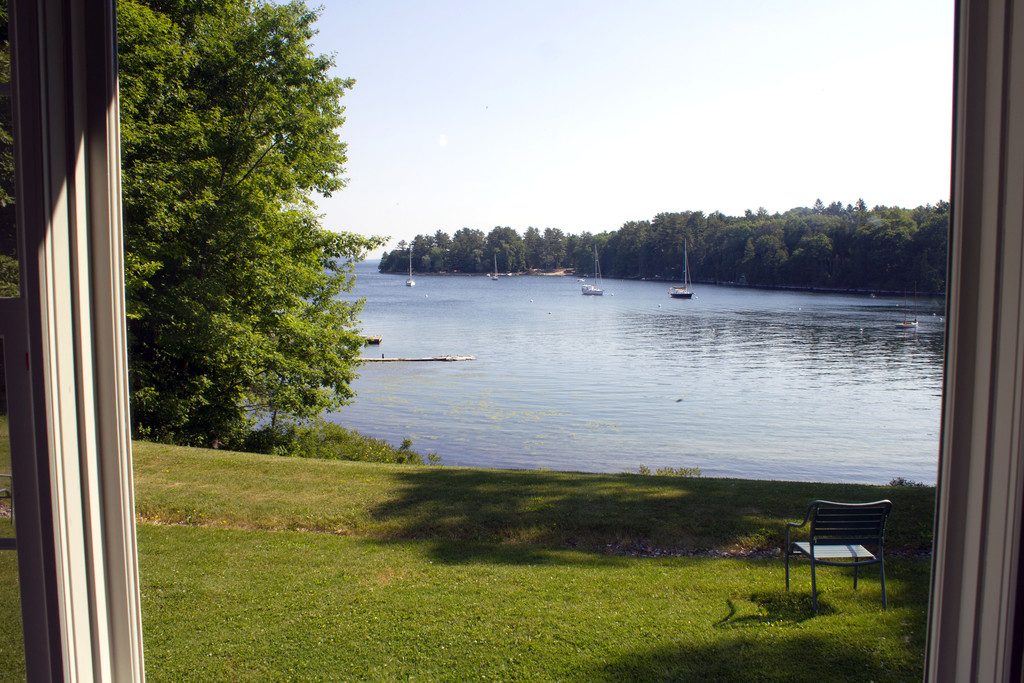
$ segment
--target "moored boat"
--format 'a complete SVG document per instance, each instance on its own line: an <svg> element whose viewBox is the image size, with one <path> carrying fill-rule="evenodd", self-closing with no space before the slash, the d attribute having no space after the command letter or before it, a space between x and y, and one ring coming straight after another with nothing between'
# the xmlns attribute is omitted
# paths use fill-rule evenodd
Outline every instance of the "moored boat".
<svg viewBox="0 0 1024 683"><path fill-rule="evenodd" d="M694 296L690 286L690 277L688 265L688 258L686 241L684 237L683 281L682 285L670 287L668 291L671 298L690 299Z"/></svg>
<svg viewBox="0 0 1024 683"><path fill-rule="evenodd" d="M600 265L597 252L596 245L594 247L594 267L597 284L584 283L581 287L581 293L586 296L602 296L604 292L600 286L601 282L601 278Z"/></svg>
<svg viewBox="0 0 1024 683"><path fill-rule="evenodd" d="M415 286L415 282L412 276L412 248L410 245L409 254L409 267L408 278L406 281L406 286L411 287Z"/></svg>

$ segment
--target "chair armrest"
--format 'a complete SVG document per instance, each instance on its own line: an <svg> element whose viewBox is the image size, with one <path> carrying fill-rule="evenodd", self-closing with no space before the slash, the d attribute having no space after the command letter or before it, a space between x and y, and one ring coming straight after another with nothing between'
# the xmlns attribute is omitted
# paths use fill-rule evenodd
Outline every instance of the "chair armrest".
<svg viewBox="0 0 1024 683"><path fill-rule="evenodd" d="M785 526L786 537L785 544L785 552L788 553L791 546L791 529L801 528L805 526L809 520L813 506L813 505L807 509L804 519L800 522L787 522Z"/></svg>
<svg viewBox="0 0 1024 683"><path fill-rule="evenodd" d="M813 509L814 511L815 504L812 504L806 511L804 519L800 523L792 522L788 522L786 527L793 528L797 528L802 527L807 524L810 519ZM815 501L816 504L819 501Z"/></svg>

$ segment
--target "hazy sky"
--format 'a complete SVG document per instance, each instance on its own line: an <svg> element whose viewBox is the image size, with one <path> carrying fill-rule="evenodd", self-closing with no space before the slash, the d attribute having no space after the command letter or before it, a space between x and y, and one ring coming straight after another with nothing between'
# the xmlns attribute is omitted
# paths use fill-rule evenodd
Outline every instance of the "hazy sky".
<svg viewBox="0 0 1024 683"><path fill-rule="evenodd" d="M772 212L823 200L913 206L948 198L952 85L953 0L773 1L656 1L590 0L447 1L333 0L325 4L316 47L335 54L338 74L358 80L346 98L347 120L341 135L349 144L348 187L320 204L328 227L402 239L422 232L503 225L599 232L664 211L699 210L735 214L762 206Z"/></svg>

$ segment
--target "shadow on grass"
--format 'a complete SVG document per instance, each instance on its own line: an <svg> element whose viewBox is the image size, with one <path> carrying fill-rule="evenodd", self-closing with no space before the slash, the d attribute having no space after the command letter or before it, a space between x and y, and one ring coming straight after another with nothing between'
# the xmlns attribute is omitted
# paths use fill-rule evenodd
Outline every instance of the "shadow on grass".
<svg viewBox="0 0 1024 683"><path fill-rule="evenodd" d="M817 498L862 501L891 496L896 509L890 521L889 549L905 544L916 547L930 542L933 491L852 485L628 475L585 475L557 472L475 470L454 468L418 468L396 473L396 496L369 511L386 539L436 539L438 561L470 562L465 548L452 549L454 541L646 555L710 550L743 551L771 551L781 547L785 521L801 519L809 501ZM502 551L491 549L494 561L502 562Z"/></svg>
<svg viewBox="0 0 1024 683"><path fill-rule="evenodd" d="M835 634L788 631L780 637L759 636L749 633L738 633L716 638L712 642L659 647L633 653L599 666L584 676L589 680L619 681L630 680L787 681L816 681L920 680L921 672L915 657L899 657L899 666L878 657L869 642L838 642Z"/></svg>
<svg viewBox="0 0 1024 683"><path fill-rule="evenodd" d="M432 561L450 565L495 564L514 566L554 566L565 565L603 567L619 567L628 565L628 561L625 557L603 553L580 553L572 551L544 548L531 545L504 543L500 544L471 541L428 541L426 543L426 554ZM421 540L417 545L421 547L425 544Z"/></svg>
<svg viewBox="0 0 1024 683"><path fill-rule="evenodd" d="M783 592L762 592L753 594L747 598L736 598L727 600L728 613L719 622L715 623L715 627L724 629L797 624L817 616L824 616L836 613L830 603L819 596L817 615L813 611L811 593Z"/></svg>

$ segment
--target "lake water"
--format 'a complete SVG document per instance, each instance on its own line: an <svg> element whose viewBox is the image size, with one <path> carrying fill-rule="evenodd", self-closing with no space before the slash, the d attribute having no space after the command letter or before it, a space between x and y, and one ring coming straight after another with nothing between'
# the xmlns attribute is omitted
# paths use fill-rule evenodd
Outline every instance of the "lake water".
<svg viewBox="0 0 1024 683"><path fill-rule="evenodd" d="M700 467L705 476L883 483L897 476L935 483L940 415L944 321L941 301L920 299L908 303L921 322L917 330L898 329L908 304L901 299L756 290L696 284L693 301L669 299L666 283L606 280L604 297L583 297L575 277L416 276L416 287L405 287L405 275L379 275L375 262L359 264L356 294L366 298L362 327L366 334L383 336L382 345L366 347L366 355L400 356L473 355L476 361L448 363L389 363L364 365L354 386L358 398L329 419L396 444L409 437L419 453L437 452L448 465L614 472L647 467Z"/></svg>

